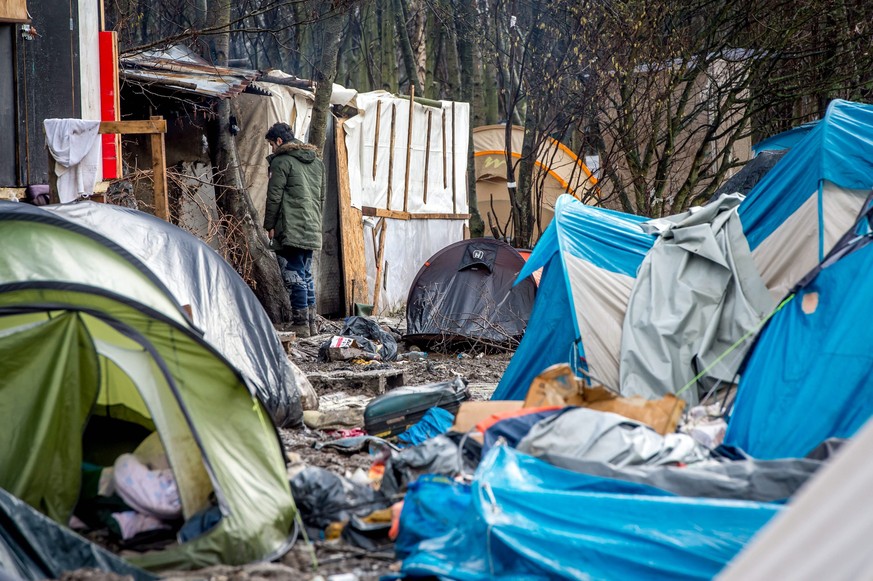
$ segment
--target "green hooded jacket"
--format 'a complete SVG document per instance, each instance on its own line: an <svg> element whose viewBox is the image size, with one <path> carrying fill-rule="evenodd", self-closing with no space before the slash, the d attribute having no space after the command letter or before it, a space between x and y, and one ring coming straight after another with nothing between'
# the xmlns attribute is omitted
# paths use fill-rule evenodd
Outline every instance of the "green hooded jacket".
<svg viewBox="0 0 873 581"><path fill-rule="evenodd" d="M264 229L275 230L271 245L272 250L279 250L290 247L315 250L322 248L322 212L324 196L323 178L324 174L324 164L317 156L315 146L296 141L281 144L268 158L270 171L264 220Z"/></svg>

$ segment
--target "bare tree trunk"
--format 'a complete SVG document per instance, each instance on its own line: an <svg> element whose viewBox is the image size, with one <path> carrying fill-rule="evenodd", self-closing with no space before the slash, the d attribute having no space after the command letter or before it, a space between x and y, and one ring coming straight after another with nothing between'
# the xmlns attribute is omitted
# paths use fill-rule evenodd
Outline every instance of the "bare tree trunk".
<svg viewBox="0 0 873 581"><path fill-rule="evenodd" d="M235 140L230 131L230 100L221 100L216 107L215 131L210 150L216 184L216 202L222 212L237 219L240 230L240 246L248 251L248 256L237 256L236 270L249 270L252 289L264 308L272 322L277 323L290 320L291 307L288 294L285 289L274 253L269 250L267 237L257 218L257 213L245 187L241 172ZM211 26L228 26L230 19L230 5L228 0L211 0L208 21ZM226 65L229 45L229 32L211 36L210 46L217 66Z"/></svg>
<svg viewBox="0 0 873 581"><path fill-rule="evenodd" d="M403 57L404 67L410 84L414 86L416 94L423 95L424 93L421 86L421 82L418 76L418 71L409 36L408 30L406 25L407 19L407 11L403 0L393 0L395 21L395 33L400 42L401 52Z"/></svg>
<svg viewBox="0 0 873 581"><path fill-rule="evenodd" d="M323 148L326 136L327 116L331 114L329 110L333 84L337 71L337 58L341 37L344 15L339 12L328 14L332 7L330 2L324 2L324 9L322 13L323 21L318 24L323 27L320 57L315 75L316 87L310 130L309 142L317 147L320 153Z"/></svg>
<svg viewBox="0 0 873 581"><path fill-rule="evenodd" d="M459 5L455 12L455 26L460 68L460 80L461 98L471 106L471 113L475 106L474 101L474 88L477 84L476 77L476 68L473 61L473 51L471 21L475 14L473 10L472 0L460 0ZM469 225L471 236L480 237L484 235L484 222L479 211L476 190L475 161L471 127L468 142L468 161L467 172L468 202L470 217ZM471 121L475 119L475 115L471 115ZM449 37L448 41L455 40Z"/></svg>

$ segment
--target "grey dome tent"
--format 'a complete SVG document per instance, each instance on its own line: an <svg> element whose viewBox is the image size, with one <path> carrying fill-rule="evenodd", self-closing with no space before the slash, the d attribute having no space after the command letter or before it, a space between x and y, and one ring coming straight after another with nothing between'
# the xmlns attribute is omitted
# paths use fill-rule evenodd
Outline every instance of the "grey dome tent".
<svg viewBox="0 0 873 581"><path fill-rule="evenodd" d="M128 556L131 562L150 569L190 568L222 563L239 564L276 557L291 545L295 512L281 444L264 404L254 397L246 376L204 337L180 302L152 269L121 246L83 223L69 220L50 210L0 201L0 339L0 486L56 521L66 525L79 497L84 456L117 449L118 437L85 441L86 428L98 419L116 426L132 425L158 434L177 485L184 520L217 507L221 519L205 533L158 550ZM137 245L159 250L153 239L171 235L172 226L156 224L134 230L142 237ZM193 272L206 285L221 280L220 266L203 251L201 265ZM117 212L115 226L122 230L138 223ZM170 249L165 260L175 260ZM185 245L186 236L176 236Z"/></svg>
<svg viewBox="0 0 873 581"><path fill-rule="evenodd" d="M495 239L480 238L457 242L439 251L422 266L412 283L407 302L407 321L406 340L410 342L451 341L469 341L500 345L516 341L523 335L530 316L536 293L536 283L529 277L512 286L525 263L520 253L510 245Z"/></svg>

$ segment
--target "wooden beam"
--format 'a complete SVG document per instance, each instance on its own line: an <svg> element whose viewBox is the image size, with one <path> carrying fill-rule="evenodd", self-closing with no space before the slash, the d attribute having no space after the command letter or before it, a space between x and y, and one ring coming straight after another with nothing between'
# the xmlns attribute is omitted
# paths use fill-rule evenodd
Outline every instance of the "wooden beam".
<svg viewBox="0 0 873 581"><path fill-rule="evenodd" d="M456 157L454 149L456 142L456 136L455 103L453 100L452 105L452 121L451 125L452 135L452 213L457 213L456 190L457 173L456 169L457 155Z"/></svg>
<svg viewBox="0 0 873 581"><path fill-rule="evenodd" d="M380 99L377 103L375 126L375 137L373 157L372 174L374 181L376 177L379 142L381 119L381 108L382 102Z"/></svg>
<svg viewBox="0 0 873 581"><path fill-rule="evenodd" d="M431 147L431 133L432 111L428 110L427 115L426 144L423 192L423 204L427 205L428 183L428 178L429 162Z"/></svg>
<svg viewBox="0 0 873 581"><path fill-rule="evenodd" d="M470 214L466 213L412 213L367 206L363 206L361 210L363 216L367 216L400 220L414 220L437 219L466 220L470 218Z"/></svg>
<svg viewBox="0 0 873 581"><path fill-rule="evenodd" d="M447 188L447 178L446 143L447 145L446 135L445 110L441 110L442 136L442 143L443 179L444 189Z"/></svg>
<svg viewBox="0 0 873 581"><path fill-rule="evenodd" d="M470 218L470 214L442 213L409 213L409 219L414 220L438 219L459 220L466 220Z"/></svg>
<svg viewBox="0 0 873 581"><path fill-rule="evenodd" d="M375 286L373 297L373 314L376 315L380 313L379 302L382 284L383 270L383 264L387 223L385 218L380 218L380 226L379 241L376 253L376 263Z"/></svg>
<svg viewBox="0 0 873 581"><path fill-rule="evenodd" d="M410 83L410 100L408 120L407 146L406 151L406 158L405 177L404 190L403 211L408 212L409 184L411 157L412 149L411 145L413 134L412 129L414 113L415 95L414 83Z"/></svg>
<svg viewBox="0 0 873 581"><path fill-rule="evenodd" d="M343 277L344 305L346 316L354 314L354 303L366 304L369 299L369 291L367 282L363 224L361 211L351 206L351 192L348 169L348 155L345 143L344 119L336 119L335 137L340 221L340 237L341 259Z"/></svg>
<svg viewBox="0 0 873 581"><path fill-rule="evenodd" d="M387 207L390 208L391 204L392 191L394 154L395 140L396 107L396 105L392 103L391 126L389 154L388 184L387 189Z"/></svg>
<svg viewBox="0 0 873 581"><path fill-rule="evenodd" d="M120 121L104 121L100 123L99 133L104 134L162 134L167 132L167 125L166 120L161 117L153 117L148 120Z"/></svg>
<svg viewBox="0 0 873 581"><path fill-rule="evenodd" d="M361 209L363 215L366 216L395 219L404 220L410 220L410 214L406 212L366 206Z"/></svg>
<svg viewBox="0 0 873 581"><path fill-rule="evenodd" d="M151 151L153 175L155 215L160 218L166 221L170 221L168 194L167 189L166 158L164 134L166 130L166 122L163 117L151 117L149 121L163 123L164 131L150 134L151 145Z"/></svg>

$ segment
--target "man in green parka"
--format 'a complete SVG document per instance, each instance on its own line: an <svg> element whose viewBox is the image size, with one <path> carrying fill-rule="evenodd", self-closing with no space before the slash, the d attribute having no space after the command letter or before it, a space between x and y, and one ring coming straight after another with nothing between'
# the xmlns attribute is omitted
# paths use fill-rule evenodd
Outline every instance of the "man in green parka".
<svg viewBox="0 0 873 581"><path fill-rule="evenodd" d="M271 248L278 254L284 282L289 293L292 310L292 325L289 330L304 338L316 333L315 322L315 289L311 268L313 251L322 248L322 211L324 196L324 165L317 155L317 147L297 141L290 126L285 123L275 123L265 135L273 153L268 157L270 174L268 185L264 224L271 242Z"/></svg>

